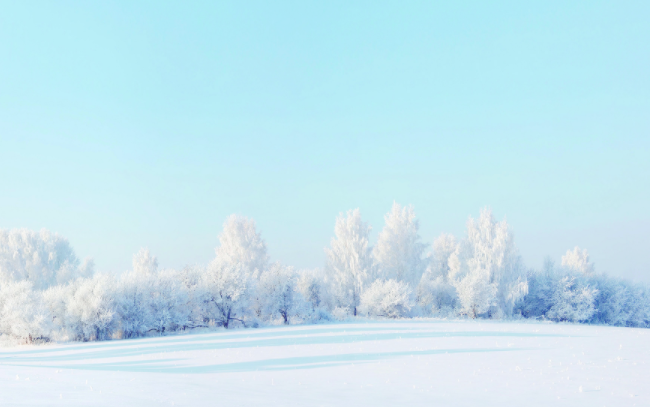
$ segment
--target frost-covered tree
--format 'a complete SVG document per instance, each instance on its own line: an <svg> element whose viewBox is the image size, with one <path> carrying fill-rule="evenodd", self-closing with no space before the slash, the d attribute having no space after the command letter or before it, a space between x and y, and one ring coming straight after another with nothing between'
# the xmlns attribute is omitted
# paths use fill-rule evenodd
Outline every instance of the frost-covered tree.
<svg viewBox="0 0 650 407"><path fill-rule="evenodd" d="M191 307L189 304L188 289L183 280L184 275L174 270L165 270L158 272L158 266L156 257L151 255L148 249L141 249L133 258L133 271L122 275L118 282L115 297L116 311L123 337L141 336L153 331L161 334L189 325Z"/></svg>
<svg viewBox="0 0 650 407"><path fill-rule="evenodd" d="M116 320L115 289L116 285L114 278L108 275L97 274L93 277L77 280L72 283L70 295L66 300L66 320L65 325L72 338L83 341L109 339L116 327Z"/></svg>
<svg viewBox="0 0 650 407"><path fill-rule="evenodd" d="M188 296L199 304L194 311L198 311L202 316L203 324L213 320L216 324L229 328L231 321L238 321L245 325L245 319L252 309L260 310L261 298L255 297L256 287L260 276L268 268L268 257L265 243L257 231L254 220L232 214L224 223L223 230L219 237L220 245L215 249L216 257L205 271L196 276L199 278L188 286ZM186 273L185 277L192 275Z"/></svg>
<svg viewBox="0 0 650 407"><path fill-rule="evenodd" d="M497 284L491 281L488 273L479 269L468 273L461 279L455 280L455 285L464 313L474 318L482 314L493 315L489 314L492 311L495 315L500 316L500 310L496 303L496 298L498 289Z"/></svg>
<svg viewBox="0 0 650 407"><path fill-rule="evenodd" d="M231 264L224 262L213 261L201 277L200 290L197 296L203 304L203 308L206 313L205 320L213 320L218 325L229 328L232 321L237 321L245 325L245 318L250 300L250 278L244 265L240 263Z"/></svg>
<svg viewBox="0 0 650 407"><path fill-rule="evenodd" d="M594 299L594 305L595 311L592 319L595 322L618 326L626 326L636 306L636 300L633 285L619 280L608 277L604 276L595 276L591 280L598 291Z"/></svg>
<svg viewBox="0 0 650 407"><path fill-rule="evenodd" d="M133 271L122 275L117 284L115 299L116 312L118 317L123 338L131 338L145 335L151 328L151 315L148 303L152 293L152 280L151 275Z"/></svg>
<svg viewBox="0 0 650 407"><path fill-rule="evenodd" d="M93 271L93 263L91 259L87 259L81 265L69 243L66 239L45 229L36 232L25 229L13 229L11 230L0 230L0 282L21 281L30 281L35 289L44 289L52 285L65 283L79 277L89 276Z"/></svg>
<svg viewBox="0 0 650 407"><path fill-rule="evenodd" d="M558 321L585 322L621 326L647 326L648 314L647 287L607 276L587 273L580 269L565 267L556 267L551 260L547 259L542 270L538 272L530 272L529 277L529 291L519 306L524 317L531 318L543 318Z"/></svg>
<svg viewBox="0 0 650 407"><path fill-rule="evenodd" d="M416 290L416 298L417 304L425 315L450 316L456 313L459 301L457 292L455 287L448 282L445 282L440 276L433 279L422 279Z"/></svg>
<svg viewBox="0 0 650 407"><path fill-rule="evenodd" d="M331 241L331 247L325 249L327 259L326 270L330 274L332 282L332 289L340 307L347 307L357 316L357 308L365 285L372 272L372 261L368 238L371 228L367 223L362 221L359 209L348 211L345 217L342 213L337 217L335 225L335 236Z"/></svg>
<svg viewBox="0 0 650 407"><path fill-rule="evenodd" d="M559 279L555 264L550 257L546 257L541 271L530 270L527 277L528 287L528 291L523 300L518 306L521 315L527 318L545 318L547 313L553 305L555 290Z"/></svg>
<svg viewBox="0 0 650 407"><path fill-rule="evenodd" d="M184 268L179 272L177 277L182 286L183 290L187 296L187 303L188 321L180 329L204 328L209 326L214 319L214 305L211 300L211 296L206 290L210 285L207 284L208 277L206 275L210 268L206 268L198 265L191 265Z"/></svg>
<svg viewBox="0 0 650 407"><path fill-rule="evenodd" d="M334 303L328 288L330 287L327 274L321 269L316 269L312 270L304 270L300 272L296 284L296 288L306 302L308 309L308 315L305 315L305 319L309 319L314 322L322 320L331 320L331 315L329 310L334 308Z"/></svg>
<svg viewBox="0 0 650 407"><path fill-rule="evenodd" d="M223 231L219 237L220 244L216 249L216 257L215 261L221 264L240 267L246 273L250 275L263 272L266 268L269 260L268 258L266 244L257 231L255 221L238 215L232 215L228 217L223 226Z"/></svg>
<svg viewBox="0 0 650 407"><path fill-rule="evenodd" d="M443 312L447 314L451 313L457 304L457 296L455 287L450 283L449 276L449 260L452 254L456 251L458 244L456 240L452 235L442 234L439 238L434 241L432 253L430 257L431 260L417 288L417 302L424 312L428 314Z"/></svg>
<svg viewBox="0 0 650 407"><path fill-rule="evenodd" d="M631 304L631 308L629 316L625 326L641 327L650 328L650 288L645 284L636 283L638 284L631 284L631 292L632 290L634 300Z"/></svg>
<svg viewBox="0 0 650 407"><path fill-rule="evenodd" d="M67 311L67 303L72 296L73 290L72 284L52 286L42 292L43 304L45 310L51 317L51 329L50 336L52 340L67 340L72 339L68 332L66 327Z"/></svg>
<svg viewBox="0 0 650 407"><path fill-rule="evenodd" d="M412 290L407 282L392 280L377 280L371 284L369 288L364 292L361 298L361 311L371 316L377 316L391 318L397 318L407 316L412 307L411 296L412 298Z"/></svg>
<svg viewBox="0 0 650 407"><path fill-rule="evenodd" d="M0 333L20 340L21 342L30 343L35 340L47 340L52 327L51 323L52 317L43 301L42 292L33 290L31 281L19 281L17 282L7 282L0 285Z"/></svg>
<svg viewBox="0 0 650 407"><path fill-rule="evenodd" d="M443 281L448 281L449 272L450 268L449 264L449 260L451 256L456 250L458 246L458 243L455 237L444 233L434 241L431 261L426 273L434 278L441 277Z"/></svg>
<svg viewBox="0 0 650 407"><path fill-rule="evenodd" d="M466 237L458 242L453 236L443 235L434 241L431 252L424 258L413 209L395 204L386 218L386 226L373 253L368 242L370 227L362 221L358 208L337 218L331 247L326 249L327 267L323 270L300 271L275 263L269 266L266 248L252 220L232 215L226 222L214 260L207 266L189 266L181 270L158 270L157 259L146 249L141 249L133 258L133 270L118 277L107 275L88 276L92 270L92 260L80 265L66 240L45 230L38 233L22 230L0 231L0 335L25 343L54 340L100 340L165 334L182 330L215 326L231 327L235 321L247 326L280 321L286 324L332 319L345 320L358 313L374 317L400 318L425 314L443 316L459 313L477 317L509 317L515 311L528 318L622 326L650 327L650 287L596 273L587 252L578 248L568 251L559 267L547 258L541 271L525 270L507 223L496 221L489 210L482 210L479 219L468 219Z"/></svg>
<svg viewBox="0 0 650 407"><path fill-rule="evenodd" d="M490 209L483 209L477 221L470 217L467 223L467 238L463 240L449 259L449 275L452 283L456 288L462 306L463 312L474 317L480 314L486 314L491 317L510 316L517 301L525 295L527 289L526 276L522 261L514 244L513 236L506 221L496 222Z"/></svg>
<svg viewBox="0 0 650 407"><path fill-rule="evenodd" d="M179 273L174 270L163 270L156 275L152 280L151 289L148 301L148 305L150 312L150 319L149 323L150 329L155 331L162 335L166 332L170 332L187 325L190 318L190 309L188 306L188 301L189 297L186 289L179 277Z"/></svg>
<svg viewBox="0 0 650 407"><path fill-rule="evenodd" d="M158 262L156 257L151 255L149 249L145 248L141 248L137 254L134 254L132 264L133 262L133 272L141 274L155 274L158 269Z"/></svg>
<svg viewBox="0 0 650 407"><path fill-rule="evenodd" d="M648 292L648 287L642 284L634 283L602 274L598 275L592 274L587 276L590 286L598 291L594 299L594 304L595 312L588 322L618 326L647 327L650 317L650 303L647 298ZM583 276L583 273L577 274Z"/></svg>
<svg viewBox="0 0 650 407"><path fill-rule="evenodd" d="M568 250L566 254L562 258L562 266L575 271L583 273L589 275L594 272L594 265L590 262L588 253L586 249L582 250L577 246L572 250Z"/></svg>
<svg viewBox="0 0 650 407"><path fill-rule="evenodd" d="M581 322L589 320L593 315L595 311L595 297L597 293L597 289L590 287L586 281L581 277L568 275L561 278L556 285L552 302L553 304L547 313L547 317L553 320L562 321Z"/></svg>
<svg viewBox="0 0 650 407"><path fill-rule="evenodd" d="M263 315L272 320L277 318L281 318L284 324L289 324L292 317L303 316L308 310L308 305L300 293L296 289L298 278L297 273L290 267L275 263L262 275L258 288L258 292L263 299Z"/></svg>
<svg viewBox="0 0 650 407"><path fill-rule="evenodd" d="M391 279L404 282L413 287L417 286L427 266L427 261L422 257L426 245L420 242L419 229L419 224L415 217L415 213L412 206L403 207L395 202L390 212L385 215L385 226L379 235L377 244L373 251L373 256L378 269L378 277L387 280Z"/></svg>

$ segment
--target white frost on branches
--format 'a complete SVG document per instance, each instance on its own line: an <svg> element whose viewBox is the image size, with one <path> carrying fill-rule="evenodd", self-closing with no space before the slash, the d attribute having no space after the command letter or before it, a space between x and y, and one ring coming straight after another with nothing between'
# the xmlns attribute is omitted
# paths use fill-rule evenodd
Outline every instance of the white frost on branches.
<svg viewBox="0 0 650 407"><path fill-rule="evenodd" d="M65 283L79 277L90 276L93 271L93 261L87 258L81 266L73 250L66 239L45 229L36 232L25 229L13 229L11 230L0 230L0 282L23 281L29 281L35 289L43 289L53 285Z"/></svg>
<svg viewBox="0 0 650 407"><path fill-rule="evenodd" d="M412 298L412 290L407 282L392 280L376 280L363 294L361 298L361 310L368 315L390 318L407 317L412 307L411 296Z"/></svg>
<svg viewBox="0 0 650 407"><path fill-rule="evenodd" d="M374 248L369 245L370 225L362 221L359 209L338 215L330 247L325 249L327 261L324 269L298 271L277 262L270 264L265 243L257 231L253 220L234 215L225 221L215 259L207 265L193 265L180 270L158 269L158 261L146 248L133 255L133 269L121 275L92 274L92 260L80 265L67 240L46 230L35 232L22 229L0 231L0 335L20 343L75 340L83 341L128 338L166 334L200 328L256 327L260 324L290 324L351 319L361 317L401 318L419 316L493 318L521 317L545 320L641 327L650 327L650 290L649 286L595 273L587 251L576 248L567 252L558 267L548 258L541 270L526 270L514 244L513 234L506 221L496 221L489 210L482 210L478 219L468 218L466 238L459 240L445 233L436 239L425 257L413 208L394 204Z"/></svg>
<svg viewBox="0 0 650 407"><path fill-rule="evenodd" d="M151 255L149 249L145 248L141 248L139 252L133 256L133 262L132 260L133 270L135 273L144 274L155 274L158 269L158 262L156 257Z"/></svg>
<svg viewBox="0 0 650 407"><path fill-rule="evenodd" d="M443 314L451 314L456 307L457 303L457 295L455 287L450 283L449 274L450 269L449 260L452 254L456 251L458 244L456 240L452 235L447 234L443 234L434 241L430 257L431 261L417 288L417 300L418 304L426 314L432 315Z"/></svg>
<svg viewBox="0 0 650 407"><path fill-rule="evenodd" d="M240 267L246 273L250 275L263 272L266 268L269 260L268 258L266 244L257 231L255 221L238 215L232 215L228 217L223 226L223 231L219 237L220 244L216 249L216 262L221 264Z"/></svg>
<svg viewBox="0 0 650 407"><path fill-rule="evenodd" d="M378 268L378 276L387 280L391 279L404 282L413 287L417 286L426 268L427 263L423 256L426 245L420 242L419 229L419 223L416 219L414 210L412 206L403 207L395 202L390 212L385 215L385 226L379 235L377 244L373 252L374 258Z"/></svg>
<svg viewBox="0 0 650 407"><path fill-rule="evenodd" d="M357 310L360 301L360 297L365 285L372 274L372 263L371 250L368 239L371 228L368 224L362 221L359 209L349 211L345 217L342 213L337 217L335 227L335 236L331 241L331 247L325 249L327 257L327 272L331 274L334 294L338 300L338 305L342 308L346 307L352 311L353 315L357 315Z"/></svg>
<svg viewBox="0 0 650 407"><path fill-rule="evenodd" d="M474 317L480 314L487 314L491 317L508 317L512 314L515 303L523 297L527 291L526 275L522 261L514 244L513 236L506 221L496 222L490 209L484 209L477 220L470 218L467 223L467 237L458 246L456 250L449 258L449 272L452 283L456 288L459 296L463 312Z"/></svg>
<svg viewBox="0 0 650 407"><path fill-rule="evenodd" d="M588 275L592 274L594 271L594 264L590 262L589 255L586 249L582 250L577 246L572 250L568 250L566 254L562 258L562 266L566 267L572 270Z"/></svg>

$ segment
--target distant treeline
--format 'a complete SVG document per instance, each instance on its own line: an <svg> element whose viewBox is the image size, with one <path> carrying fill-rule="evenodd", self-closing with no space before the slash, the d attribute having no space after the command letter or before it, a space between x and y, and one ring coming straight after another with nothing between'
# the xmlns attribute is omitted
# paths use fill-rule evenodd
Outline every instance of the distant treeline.
<svg viewBox="0 0 650 407"><path fill-rule="evenodd" d="M505 221L497 222L489 209L482 210L478 219L468 219L466 236L460 240L444 233L430 246L421 242L413 207L394 204L374 247L369 244L370 225L362 221L358 208L337 217L330 247L326 248L327 262L321 270L298 270L269 260L265 242L257 231L253 220L233 215L226 220L214 261L204 266L189 266L181 270L158 269L157 259L143 248L133 258L133 269L117 277L94 272L93 260L79 261L65 238L45 230L38 232L21 229L0 231L0 334L19 342L117 339L156 335L198 328L221 327L255 327L267 324L294 324L368 317L376 318L451 317L505 319L520 318L640 327L650 326L650 290L646 286L596 273L586 251L576 248L565 253L560 266L547 259L542 270L527 270L514 244L512 232Z"/></svg>

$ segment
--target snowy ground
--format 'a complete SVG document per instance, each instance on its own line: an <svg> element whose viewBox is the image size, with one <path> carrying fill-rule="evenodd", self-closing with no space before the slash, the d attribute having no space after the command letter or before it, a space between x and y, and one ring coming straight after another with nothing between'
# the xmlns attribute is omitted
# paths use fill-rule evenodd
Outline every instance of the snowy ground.
<svg viewBox="0 0 650 407"><path fill-rule="evenodd" d="M0 349L0 405L83 405L138 406L161 405L190 406L241 405L352 406L416 405L465 406L547 406L551 405L590 406L650 406L650 330L643 329L526 323L419 321L398 321L264 328L146 339L5 348Z"/></svg>

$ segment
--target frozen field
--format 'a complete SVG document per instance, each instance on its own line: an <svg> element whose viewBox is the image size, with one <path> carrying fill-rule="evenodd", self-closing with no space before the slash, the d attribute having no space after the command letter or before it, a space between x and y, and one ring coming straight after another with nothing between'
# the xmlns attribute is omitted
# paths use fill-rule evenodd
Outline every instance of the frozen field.
<svg viewBox="0 0 650 407"><path fill-rule="evenodd" d="M455 406L547 406L551 405L590 406L650 406L650 331L641 329L526 323L420 321L398 321L263 328L147 339L6 348L0 348L0 405L76 405L139 406L162 405L189 406L243 405L350 406L426 405Z"/></svg>

